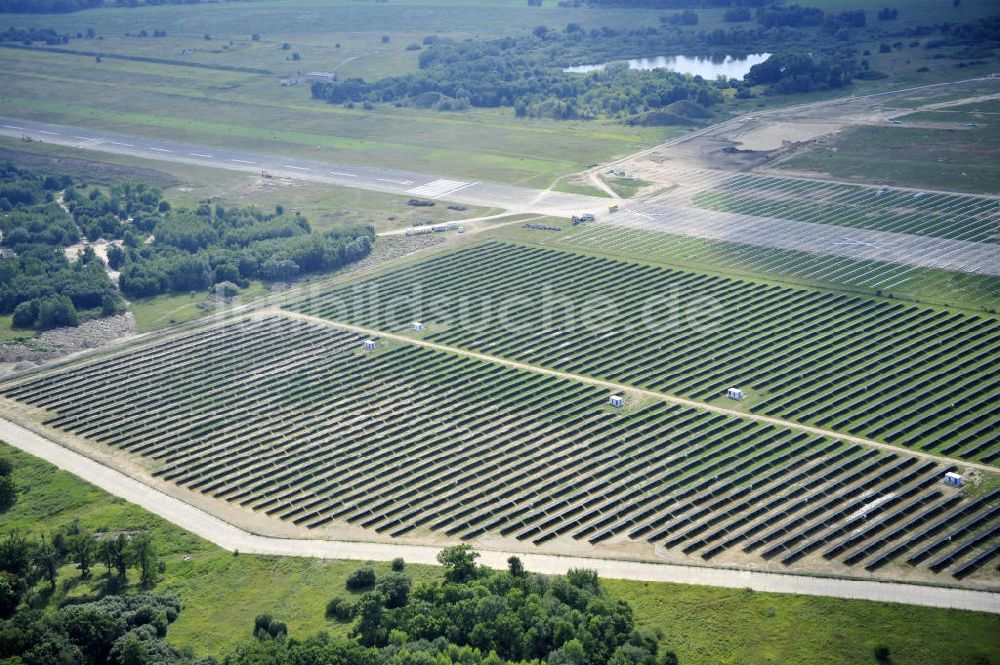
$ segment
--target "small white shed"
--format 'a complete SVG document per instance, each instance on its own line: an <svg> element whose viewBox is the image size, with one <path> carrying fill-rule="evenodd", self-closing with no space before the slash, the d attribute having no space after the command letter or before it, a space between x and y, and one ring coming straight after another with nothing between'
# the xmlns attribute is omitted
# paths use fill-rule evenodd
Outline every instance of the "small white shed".
<svg viewBox="0 0 1000 665"><path fill-rule="evenodd" d="M420 322L415 321L410 323L411 327L414 331L423 331L424 329L424 325Z"/></svg>
<svg viewBox="0 0 1000 665"><path fill-rule="evenodd" d="M944 477L944 483L954 487L962 487L962 477L960 474L953 472L947 472Z"/></svg>
<svg viewBox="0 0 1000 665"><path fill-rule="evenodd" d="M618 395L612 395L609 399L609 404L614 407L618 407L619 408L624 406L624 400L622 396Z"/></svg>
<svg viewBox="0 0 1000 665"><path fill-rule="evenodd" d="M367 339L363 341L363 348L368 351L372 351L376 349L376 341L373 339Z"/></svg>
<svg viewBox="0 0 1000 665"><path fill-rule="evenodd" d="M727 397L736 400L741 400L745 399L745 394L742 390L735 388L731 387L726 389L726 393L725 393Z"/></svg>

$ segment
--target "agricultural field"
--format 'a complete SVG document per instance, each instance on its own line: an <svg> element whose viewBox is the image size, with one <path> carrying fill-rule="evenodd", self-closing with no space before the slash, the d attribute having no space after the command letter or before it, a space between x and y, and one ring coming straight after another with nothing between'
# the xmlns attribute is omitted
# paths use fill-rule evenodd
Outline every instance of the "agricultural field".
<svg viewBox="0 0 1000 665"><path fill-rule="evenodd" d="M823 288L852 288L872 294L910 299L920 302L987 311L996 308L1000 302L1000 278L954 271L917 267L875 260L858 260L840 256L715 240L620 226L612 220L610 224L582 226L552 241L540 240L541 244L552 244L585 251L639 258L694 270L719 272L740 277L752 276Z"/></svg>
<svg viewBox="0 0 1000 665"><path fill-rule="evenodd" d="M1000 553L1000 492L992 475L983 478L981 492L971 495L942 486L941 477L955 465L826 438L689 407L636 398L625 410L608 407L608 389L383 339L375 353L362 352L360 335L286 316L265 315L203 330L43 377L3 387L2 396L48 413L43 425L152 460L157 478L306 528L323 530L344 523L393 537L505 538L524 547L550 544L563 551L603 545L609 552L633 550L642 541L667 550L671 559L691 557L725 563L768 560L803 569L902 570L990 580L989 562Z"/></svg>
<svg viewBox="0 0 1000 665"><path fill-rule="evenodd" d="M445 255L305 300L293 307L299 311L389 332L406 331L412 321L423 321L428 341L709 402L720 402L727 386L739 386L749 394L741 409L965 459L994 464L1000 457L996 426L1000 331L995 317L962 314L837 293L782 287L551 250L493 242Z"/></svg>

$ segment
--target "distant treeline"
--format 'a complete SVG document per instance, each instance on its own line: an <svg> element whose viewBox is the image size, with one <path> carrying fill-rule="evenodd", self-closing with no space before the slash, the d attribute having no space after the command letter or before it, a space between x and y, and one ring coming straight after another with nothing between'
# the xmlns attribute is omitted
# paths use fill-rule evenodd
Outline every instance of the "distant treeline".
<svg viewBox="0 0 1000 665"><path fill-rule="evenodd" d="M689 100L707 107L722 102L722 93L711 83L664 70L644 71L629 70L625 67L612 67L583 76L567 74L551 65L554 40L547 40L545 32L538 28L533 35L489 41L473 40L459 41L428 38L419 60L420 71L415 74L383 78L373 82L356 79L314 84L311 91L315 98L338 104L358 104L389 103L442 110L463 110L470 107L513 108L517 116L546 117L562 119L631 115L663 107L680 100Z"/></svg>
<svg viewBox="0 0 1000 665"><path fill-rule="evenodd" d="M517 116L563 119L606 117L634 120L678 102L693 102L706 109L723 103L725 88L736 88L738 96L747 97L751 86L767 84L769 93L803 92L847 85L858 68L851 52L845 52L839 39L817 39L817 34L864 26L864 12L849 12L829 17L819 10L794 6L777 10L774 16L758 8L757 17L765 25L696 31L687 27L697 25L697 15L692 9L661 19L661 25L620 30L606 27L588 29L572 22L560 31L539 25L530 34L491 40L424 38L418 73L366 81L358 78L312 85L313 98L349 106L359 104L367 108L379 103L459 112L470 107L512 108ZM565 66L591 62L612 61L654 53L715 51L738 55L753 50L772 50L781 54L771 65L790 59L790 53L809 51L812 55L794 59L795 68L775 73L766 66L744 80L711 81L663 70L637 71L618 64L584 75L563 72ZM820 31L799 29L803 24L821 25Z"/></svg>
<svg viewBox="0 0 1000 665"><path fill-rule="evenodd" d="M581 4L599 7L613 7L651 9L688 9L742 6L751 7L759 7L770 3L770 0L587 0Z"/></svg>
<svg viewBox="0 0 1000 665"><path fill-rule="evenodd" d="M34 14L67 13L102 7L135 7L144 6L200 4L203 0L40 0L0 0L0 13L23 13ZM205 0L209 2L217 2L220 0ZM223 0L229 2L239 0Z"/></svg>
<svg viewBox="0 0 1000 665"><path fill-rule="evenodd" d="M0 0L0 13L36 13L40 14L51 13L67 13L104 6L104 0Z"/></svg>

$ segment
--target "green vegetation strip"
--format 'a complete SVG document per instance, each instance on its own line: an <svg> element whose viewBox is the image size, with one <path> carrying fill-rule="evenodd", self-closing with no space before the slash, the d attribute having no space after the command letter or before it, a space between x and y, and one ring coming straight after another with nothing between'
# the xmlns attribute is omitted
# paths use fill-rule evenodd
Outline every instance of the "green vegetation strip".
<svg viewBox="0 0 1000 665"><path fill-rule="evenodd" d="M827 287L836 286L856 287L874 295L913 299L921 302L995 312L1000 305L1000 277L923 268L870 260L859 260L795 250L766 247L606 225L589 225L555 239L554 244L571 248L629 257L637 257L697 270L707 270L740 276L755 275L773 279L777 277L801 285Z"/></svg>

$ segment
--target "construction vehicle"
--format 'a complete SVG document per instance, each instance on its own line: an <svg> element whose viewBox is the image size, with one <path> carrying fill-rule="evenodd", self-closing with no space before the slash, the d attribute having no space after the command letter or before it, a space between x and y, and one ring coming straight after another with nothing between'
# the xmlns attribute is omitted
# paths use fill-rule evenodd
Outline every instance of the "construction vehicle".
<svg viewBox="0 0 1000 665"><path fill-rule="evenodd" d="M26 134L22 134L21 140L25 142L33 142L34 140L30 135Z"/></svg>
<svg viewBox="0 0 1000 665"><path fill-rule="evenodd" d="M261 173L261 177L265 179L270 179L274 177L272 173L262 170Z"/></svg>
<svg viewBox="0 0 1000 665"><path fill-rule="evenodd" d="M619 209L619 205L617 204L612 204L608 206L609 213L613 213L618 211Z"/></svg>
<svg viewBox="0 0 1000 665"><path fill-rule="evenodd" d="M587 222L595 221L595 216L590 213L585 213L580 215L574 215L571 217L571 221L574 226Z"/></svg>

